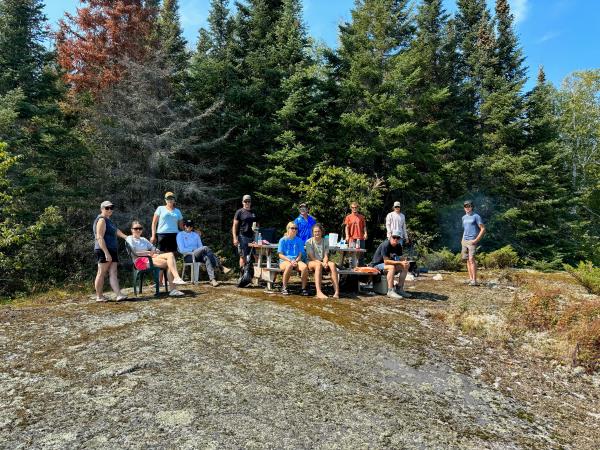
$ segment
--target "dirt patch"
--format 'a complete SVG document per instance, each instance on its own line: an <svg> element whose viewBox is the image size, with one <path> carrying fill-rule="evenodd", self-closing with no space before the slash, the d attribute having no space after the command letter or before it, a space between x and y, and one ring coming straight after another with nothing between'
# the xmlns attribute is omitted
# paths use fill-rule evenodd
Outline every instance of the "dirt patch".
<svg viewBox="0 0 600 450"><path fill-rule="evenodd" d="M523 348L491 347L483 337L467 334L439 319L464 304L477 301L485 323L502 304L509 304L519 283L493 282L495 274L489 274L486 287L465 288L458 275L444 274L444 281L437 282L428 277L410 283L414 298L397 302L381 296L322 301L296 296L284 297L266 294L260 289L241 290L228 285L213 290L203 286L187 290L186 298L144 298L139 301L97 304L83 298L52 305L0 308L0 353L3 363L0 373L0 446L7 448L238 447L423 448L593 448L598 439L600 385L598 378L538 357L530 357Z"/></svg>

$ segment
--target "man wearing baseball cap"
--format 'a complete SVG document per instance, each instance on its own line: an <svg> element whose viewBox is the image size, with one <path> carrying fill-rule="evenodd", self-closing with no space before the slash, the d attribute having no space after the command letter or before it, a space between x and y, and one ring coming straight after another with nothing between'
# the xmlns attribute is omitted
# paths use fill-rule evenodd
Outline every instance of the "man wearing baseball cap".
<svg viewBox="0 0 600 450"><path fill-rule="evenodd" d="M402 233L401 230L393 230L391 236L380 244L375 253L372 260L371 265L381 271L387 271L386 277L387 279L387 296L391 298L399 299L411 297L411 295L403 290L404 282L408 272L409 261L401 261L402 251L402 247L400 241ZM397 287L394 290L394 277L396 273L400 273Z"/></svg>
<svg viewBox="0 0 600 450"><path fill-rule="evenodd" d="M252 201L251 196L247 194L242 197L242 208L238 209L235 214L233 220L232 231L233 245L237 247L239 256L239 264L241 269L244 265L247 257L251 252L249 245L254 240L254 231L253 226L258 227L259 225L257 216L251 205Z"/></svg>
<svg viewBox="0 0 600 450"><path fill-rule="evenodd" d="M400 242L401 246L409 242L406 225L406 221L405 216L401 211L401 205L399 201L395 201L393 205L393 211L387 214L385 223L386 227L387 235L388 240L392 235L393 230L400 230L402 234Z"/></svg>
<svg viewBox="0 0 600 450"><path fill-rule="evenodd" d="M474 212L474 203L470 200L465 200L463 205L465 214L462 218L463 234L461 242L461 253L462 259L467 261L467 266L469 277L468 285L472 286L477 286L477 266L475 256L477 245L485 233L485 226L480 216Z"/></svg>

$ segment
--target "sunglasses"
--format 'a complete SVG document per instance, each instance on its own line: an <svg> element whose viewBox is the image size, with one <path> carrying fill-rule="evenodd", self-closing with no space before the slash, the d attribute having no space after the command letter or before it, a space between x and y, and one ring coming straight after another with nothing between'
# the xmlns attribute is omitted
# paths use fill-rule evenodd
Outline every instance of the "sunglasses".
<svg viewBox="0 0 600 450"><path fill-rule="evenodd" d="M395 209L400 209L400 206L394 206Z"/></svg>
<svg viewBox="0 0 600 450"><path fill-rule="evenodd" d="M177 200L173 197L168 197L170 198L165 198L166 201L173 201Z"/></svg>
<svg viewBox="0 0 600 450"><path fill-rule="evenodd" d="M289 230L298 230L298 228L296 227L290 227Z"/></svg>
<svg viewBox="0 0 600 450"><path fill-rule="evenodd" d="M103 208L106 210L113 210L114 208L114 206L108 206Z"/></svg>
<svg viewBox="0 0 600 450"><path fill-rule="evenodd" d="M397 240L402 239L400 237L396 236L391 236L391 239Z"/></svg>
<svg viewBox="0 0 600 450"><path fill-rule="evenodd" d="M466 204L468 205L464 205L464 208L471 208L474 206L470 204Z"/></svg>
<svg viewBox="0 0 600 450"><path fill-rule="evenodd" d="M244 200L243 203L251 203L251 201L249 200Z"/></svg>
<svg viewBox="0 0 600 450"><path fill-rule="evenodd" d="M143 230L143 228L141 227L133 227L132 230L139 231Z"/></svg>

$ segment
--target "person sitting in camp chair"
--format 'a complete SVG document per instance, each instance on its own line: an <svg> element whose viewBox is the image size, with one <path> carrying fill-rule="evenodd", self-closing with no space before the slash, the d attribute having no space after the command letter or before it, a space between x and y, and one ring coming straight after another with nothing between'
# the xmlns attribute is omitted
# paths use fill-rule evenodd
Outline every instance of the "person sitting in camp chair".
<svg viewBox="0 0 600 450"><path fill-rule="evenodd" d="M169 296L182 296L184 293L174 288L175 285L182 285L187 284L179 275L174 254L171 252L162 253L145 238L141 236L143 229L142 224L138 221L133 221L131 227L132 235L127 237L126 241L131 248L135 256L141 257L144 256L150 256L154 265L162 269L167 269L167 276L170 289Z"/></svg>
<svg viewBox="0 0 600 450"><path fill-rule="evenodd" d="M213 287L217 287L219 284L215 277L215 269L219 269L228 274L229 269L224 268L219 260L208 246L203 245L201 238L200 232L194 231L194 225L192 220L184 220L184 231L178 232L176 239L179 253L192 253L193 255L185 255L184 259L187 263L192 262L192 258L196 262L204 263L205 264L210 283Z"/></svg>

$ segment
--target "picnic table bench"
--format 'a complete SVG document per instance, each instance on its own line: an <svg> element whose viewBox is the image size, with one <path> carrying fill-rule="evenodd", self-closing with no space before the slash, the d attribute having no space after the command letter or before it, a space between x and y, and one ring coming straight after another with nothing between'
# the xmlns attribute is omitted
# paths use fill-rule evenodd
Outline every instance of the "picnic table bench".
<svg viewBox="0 0 600 450"><path fill-rule="evenodd" d="M277 274L283 272L279 267L278 257L276 251L278 248L278 244L266 243L260 243L255 242L248 245L256 250L257 259L254 265L254 284L258 285L259 280L264 280L267 284L267 289L272 290L273 284L276 278ZM366 274L353 271L353 268L357 266L358 260L358 255L367 252L363 249L358 248L336 247L329 247L330 253L341 252L341 261L340 265L344 266L348 258L347 264L349 268L338 269L339 276L356 276L356 291L358 291L358 276L365 276ZM275 252L275 257L272 256Z"/></svg>

